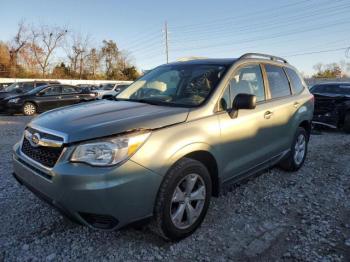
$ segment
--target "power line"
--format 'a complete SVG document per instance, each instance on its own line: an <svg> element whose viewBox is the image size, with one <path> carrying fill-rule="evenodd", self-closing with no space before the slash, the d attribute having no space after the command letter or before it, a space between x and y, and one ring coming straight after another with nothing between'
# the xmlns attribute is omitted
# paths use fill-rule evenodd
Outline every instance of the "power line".
<svg viewBox="0 0 350 262"><path fill-rule="evenodd" d="M224 27L220 30L216 30L215 32L211 33L210 31L206 32L200 32L197 34L193 34L189 37L185 35L174 36L175 41L172 41L175 43L183 41L189 42L194 41L199 41L204 40L208 38L224 36L236 37L239 33L241 34L247 32L249 33L260 32L282 27L285 29L286 26L297 26L299 22L299 24L303 24L311 22L317 22L316 18L324 18L325 14L320 11L327 11L327 19L337 15L338 19L340 14L348 14L350 5L343 5L341 6L337 6L335 10L329 8L325 9L314 10L314 12L309 13L294 15L289 17L285 17L282 21L276 20L261 22L257 24L250 24L246 26L240 26L236 28L239 30L231 30L235 28Z"/></svg>
<svg viewBox="0 0 350 262"><path fill-rule="evenodd" d="M286 32L281 32L274 34L261 37L253 38L249 38L235 42L227 42L227 41L199 47L187 48L183 48L173 49L173 51L184 51L189 50L189 51L193 50L208 49L213 47L222 46L230 46L228 45L247 43L260 40L268 39L272 39L290 35L302 33L309 32L317 30L321 30L325 28L327 28L338 25L342 25L349 24L350 22L348 19L344 21L337 21L336 23L319 25L316 27L311 27L307 29L303 30L295 29L296 30L291 30L285 33Z"/></svg>
<svg viewBox="0 0 350 262"><path fill-rule="evenodd" d="M298 53L290 55L287 55L287 57L292 57L308 55L315 54L325 53L339 51L346 50L350 48L350 47L342 47L340 48L330 49L315 51L310 52ZM286 56L285 54L284 56Z"/></svg>
<svg viewBox="0 0 350 262"><path fill-rule="evenodd" d="M262 14L266 12L269 13L271 13L271 9L270 8L266 8L266 9L259 10L246 14L240 16L228 17L219 19L215 19L207 22L205 23L201 23L193 24L178 26L171 26L170 29L171 31L175 29L181 29L181 28L185 29L192 28L196 28L209 25L209 26L216 23L216 22L220 22L230 20L230 21L238 19L243 17L244 18L248 18L246 17L252 16L256 17L257 14ZM302 3L310 2L312 0L304 0L295 3L279 6L278 6L275 8L279 10L288 7L298 5Z"/></svg>
<svg viewBox="0 0 350 262"><path fill-rule="evenodd" d="M253 14L253 17L245 16L235 16L231 18L231 21L224 21L219 23L215 23L211 22L208 26L203 24L194 29L190 29L186 28L181 30L173 30L170 26L170 31L174 33L179 33L183 35L185 34L196 35L200 32L213 32L224 29L235 27L241 27L242 24L251 24L252 21L259 25L263 22L271 20L274 21L278 18L283 21L288 20L288 17L298 15L301 13L305 13L306 16L310 10L313 12L318 9L321 11L328 11L332 8L336 7L341 8L341 5L337 4L346 4L347 2L343 0L338 0L335 5L334 2L317 2L317 5L311 3L305 6L300 6L300 8L288 10L274 9L266 13L262 13L258 11ZM321 10L326 7L328 9Z"/></svg>

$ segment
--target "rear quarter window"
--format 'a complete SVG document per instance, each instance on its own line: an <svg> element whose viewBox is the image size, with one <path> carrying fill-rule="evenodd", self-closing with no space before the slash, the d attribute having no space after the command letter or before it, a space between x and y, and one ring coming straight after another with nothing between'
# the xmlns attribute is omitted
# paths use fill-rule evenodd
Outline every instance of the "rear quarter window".
<svg viewBox="0 0 350 262"><path fill-rule="evenodd" d="M292 69L290 68L285 68L285 70L288 76L290 81L293 88L293 90L295 94L301 93L304 88L303 82L299 75Z"/></svg>
<svg viewBox="0 0 350 262"><path fill-rule="evenodd" d="M265 68L268 80L270 91L271 97L272 99L277 98L283 97L291 95L291 92L288 79L282 67L268 64L265 64Z"/></svg>

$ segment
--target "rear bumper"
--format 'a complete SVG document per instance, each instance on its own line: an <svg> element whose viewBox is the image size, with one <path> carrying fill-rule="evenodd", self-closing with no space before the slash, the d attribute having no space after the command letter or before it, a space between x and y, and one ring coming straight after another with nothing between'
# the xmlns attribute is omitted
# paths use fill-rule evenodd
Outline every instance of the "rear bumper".
<svg viewBox="0 0 350 262"><path fill-rule="evenodd" d="M54 168L47 170L24 156L19 149L19 143L14 148L13 159L14 177L22 184L42 199L54 206L65 215L72 219L80 223L94 228L103 229L116 229L133 222L152 216L154 203L162 177L130 160L118 167L106 168L98 168L76 163L75 164L63 161L56 164Z"/></svg>

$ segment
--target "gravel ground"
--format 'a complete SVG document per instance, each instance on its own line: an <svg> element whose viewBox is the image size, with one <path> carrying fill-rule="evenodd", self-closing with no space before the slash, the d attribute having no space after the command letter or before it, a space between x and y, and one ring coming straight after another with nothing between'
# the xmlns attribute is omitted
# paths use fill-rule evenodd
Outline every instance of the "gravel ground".
<svg viewBox="0 0 350 262"><path fill-rule="evenodd" d="M0 256L0 260L11 261L17 260L22 261L100 260L129 261L139 260L148 261L155 260L178 261L228 261L350 261L350 136L339 132L325 132L311 137L308 157L303 168L298 173L287 173L275 168L247 182L235 187L223 196L213 200L206 219L200 229L190 237L178 243L168 243L154 235L146 228L140 229L126 228L116 232L95 231L88 228L71 223L16 182L11 176L11 147L20 138L24 125L31 119L21 116L0 116Z"/></svg>

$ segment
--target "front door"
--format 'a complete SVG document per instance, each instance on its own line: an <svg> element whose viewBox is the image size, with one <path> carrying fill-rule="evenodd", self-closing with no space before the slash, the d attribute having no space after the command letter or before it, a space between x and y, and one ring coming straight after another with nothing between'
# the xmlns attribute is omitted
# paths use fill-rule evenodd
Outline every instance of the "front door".
<svg viewBox="0 0 350 262"><path fill-rule="evenodd" d="M270 132L274 127L271 120L271 116L267 114L269 110L269 106L266 100L266 94L261 65L257 64L247 64L238 68L233 74L230 79L229 85L225 91L224 96L227 101L223 104L231 105L236 95L241 93L250 94L254 94L257 98L257 105L255 109L249 110L239 110L237 118L231 118L225 110L219 114L220 127L221 131L221 149L223 172L223 181L227 180L244 173L252 169L272 157L272 153L269 145L273 137Z"/></svg>
<svg viewBox="0 0 350 262"><path fill-rule="evenodd" d="M38 107L39 111L43 112L44 111L52 109L57 107L58 103L58 100L61 93L61 87L59 86L51 86L42 90L41 92L37 94L36 100Z"/></svg>

